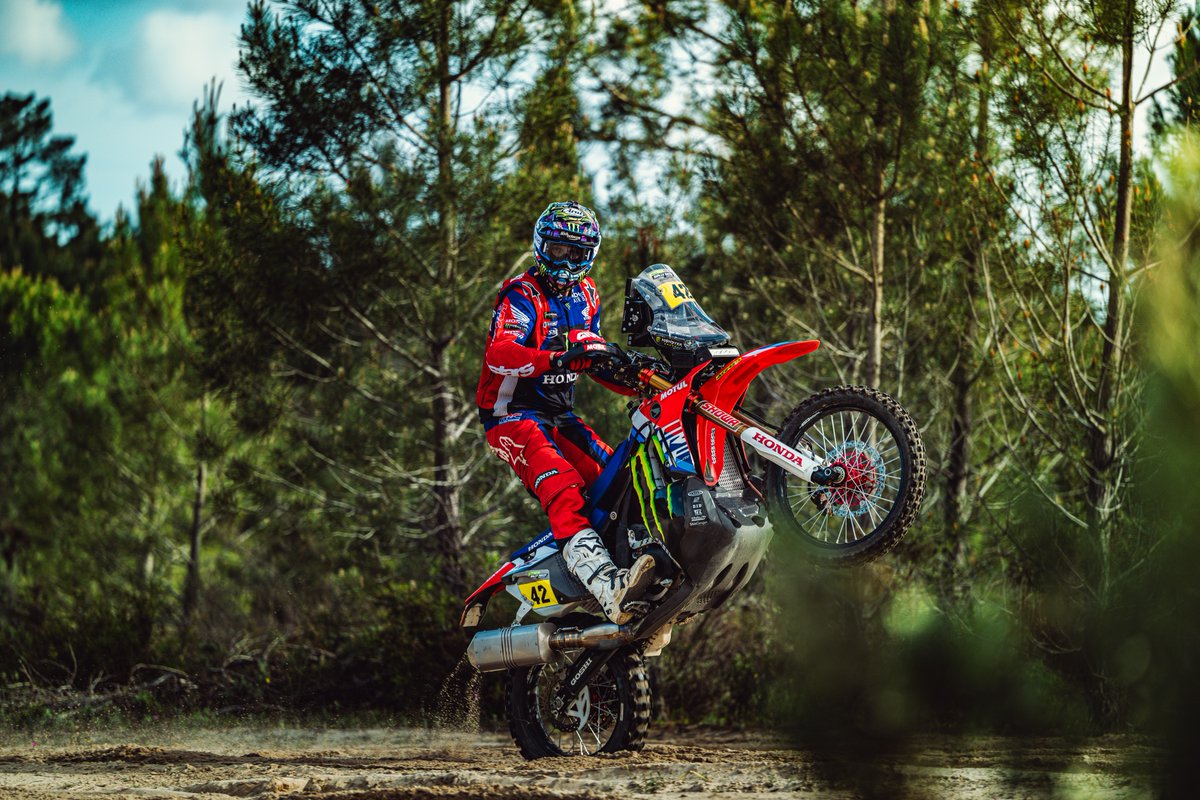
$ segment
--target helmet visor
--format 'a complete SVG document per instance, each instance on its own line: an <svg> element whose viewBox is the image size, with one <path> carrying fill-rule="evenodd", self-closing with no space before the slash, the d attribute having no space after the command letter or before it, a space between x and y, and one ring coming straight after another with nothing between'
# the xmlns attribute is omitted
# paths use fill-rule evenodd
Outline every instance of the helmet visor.
<svg viewBox="0 0 1200 800"><path fill-rule="evenodd" d="M592 260L594 252L593 248L565 242L547 242L542 246L542 251L546 258L556 265L565 263L577 266L588 264Z"/></svg>

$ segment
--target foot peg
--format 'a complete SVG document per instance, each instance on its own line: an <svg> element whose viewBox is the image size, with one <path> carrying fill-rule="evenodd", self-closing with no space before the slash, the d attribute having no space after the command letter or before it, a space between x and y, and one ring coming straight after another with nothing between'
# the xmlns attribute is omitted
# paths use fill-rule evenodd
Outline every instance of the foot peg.
<svg viewBox="0 0 1200 800"><path fill-rule="evenodd" d="M640 618L645 616L649 613L653 606L650 602L642 600L630 600L622 604L621 610L626 613L631 615L635 618Z"/></svg>

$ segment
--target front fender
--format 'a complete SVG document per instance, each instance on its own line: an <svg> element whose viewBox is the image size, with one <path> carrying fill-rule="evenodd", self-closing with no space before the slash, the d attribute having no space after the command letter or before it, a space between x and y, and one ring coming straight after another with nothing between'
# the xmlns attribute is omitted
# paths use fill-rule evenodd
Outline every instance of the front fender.
<svg viewBox="0 0 1200 800"><path fill-rule="evenodd" d="M819 340L807 340L778 343L764 346L743 354L726 365L712 378L704 383L699 391L701 397L728 412L734 411L744 397L749 386L762 371L771 366L786 362L815 351L819 346ZM726 429L701 417L697 421L697 443L704 466L704 479L712 486L720 478L724 464Z"/></svg>

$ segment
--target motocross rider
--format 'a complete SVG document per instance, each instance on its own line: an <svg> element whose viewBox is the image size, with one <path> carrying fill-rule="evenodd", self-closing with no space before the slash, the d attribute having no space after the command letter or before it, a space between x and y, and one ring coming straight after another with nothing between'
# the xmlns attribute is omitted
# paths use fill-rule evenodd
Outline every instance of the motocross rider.
<svg viewBox="0 0 1200 800"><path fill-rule="evenodd" d="M533 234L533 265L528 271L505 282L499 292L489 331L476 399L489 447L512 468L545 510L568 570L586 586L612 622L623 624L633 616L622 607L626 600L639 598L653 578L654 558L644 554L628 569L618 569L584 513L584 491L600 474L613 450L573 411L574 383L609 347L600 333L600 300L594 281L588 275L602 240L596 213L575 201L551 203L536 221ZM632 391L592 376L609 388L629 395Z"/></svg>

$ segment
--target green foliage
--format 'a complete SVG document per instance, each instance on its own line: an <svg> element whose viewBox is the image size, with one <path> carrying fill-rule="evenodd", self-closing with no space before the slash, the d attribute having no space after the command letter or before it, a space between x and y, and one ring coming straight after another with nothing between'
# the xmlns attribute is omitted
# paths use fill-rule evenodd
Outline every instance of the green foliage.
<svg viewBox="0 0 1200 800"><path fill-rule="evenodd" d="M1195 9L1184 13L1177 23L1173 50L1167 57L1178 82L1165 91L1165 103L1156 98L1150 112L1150 125L1157 136L1165 135L1170 125L1182 125L1193 126L1200 117L1200 29L1197 25L1197 13Z"/></svg>
<svg viewBox="0 0 1200 800"><path fill-rule="evenodd" d="M296 0L251 4L241 37L240 67L258 102L222 120L214 87L197 108L186 146L190 183L177 197L156 163L131 215L102 231L83 205L83 156L53 130L48 101L8 94L0 107L0 677L43 685L124 686L120 708L135 715L215 705L424 710L463 650L455 624L461 595L545 520L483 441L472 400L494 289L528 264L530 223L547 202L568 197L599 204L606 237L595 274L605 298L604 329L615 340L623 280L655 260L673 262L712 315L745 347L786 339L821 338L819 353L764 375L746 405L776 421L816 386L876 379L919 419L936 475L923 520L889 562L846 575L815 573L777 549L765 583L675 634L656 677L667 718L732 723L787 722L805 743L836 729L894 750L928 726L1018 732L1145 724L1192 745L1184 709L1195 705L1191 503L1197 432L1196 146L1184 137L1169 180L1122 137L1123 39L1146 31L1170 7L1105 3L1054 14L1035 4L658 2L622 9L547 3ZM1185 122L1196 33L1179 29L1170 122ZM579 405L610 440L626 433L619 402L589 386ZM592 190L602 154L608 158L605 191Z"/></svg>
<svg viewBox="0 0 1200 800"><path fill-rule="evenodd" d="M653 661L658 716L664 720L740 726L789 725L794 687L777 679L795 667L795 642L777 624L790 604L790 593L778 585L790 582L789 572L764 564L765 580L756 579L749 589L730 600L721 613L707 614L673 629L671 642L663 651L661 660Z"/></svg>

